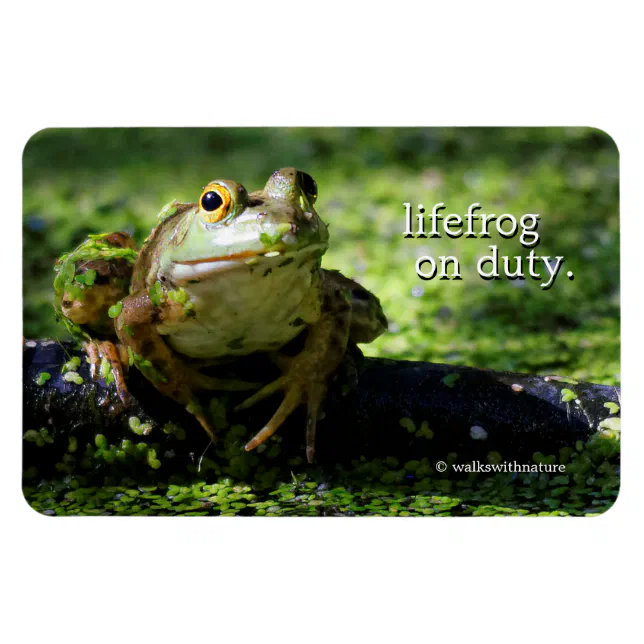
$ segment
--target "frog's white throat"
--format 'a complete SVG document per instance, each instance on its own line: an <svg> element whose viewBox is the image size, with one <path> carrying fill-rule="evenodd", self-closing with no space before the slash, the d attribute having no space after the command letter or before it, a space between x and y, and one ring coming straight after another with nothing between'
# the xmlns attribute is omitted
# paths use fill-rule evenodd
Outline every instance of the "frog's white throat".
<svg viewBox="0 0 644 644"><path fill-rule="evenodd" d="M159 331L176 351L194 358L215 359L227 359L260 351L275 351L292 339L308 325L315 323L320 316L320 298L317 286L319 257L314 248L308 247L292 254L270 254L257 257L257 261L248 262L249 258L189 264L174 264L171 275L172 281L186 290L192 303L194 315L180 321L166 321L159 326Z"/></svg>

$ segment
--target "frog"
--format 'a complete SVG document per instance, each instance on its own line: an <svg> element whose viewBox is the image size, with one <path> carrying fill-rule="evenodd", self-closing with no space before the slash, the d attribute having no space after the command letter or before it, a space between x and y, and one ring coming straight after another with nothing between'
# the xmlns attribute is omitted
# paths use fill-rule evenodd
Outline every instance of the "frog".
<svg viewBox="0 0 644 644"><path fill-rule="evenodd" d="M281 392L282 400L264 426L243 447L249 452L269 440L299 405L306 405L305 450L308 463L314 462L317 425L329 385L357 344L372 342L389 327L378 297L340 272L322 268L321 261L329 246L328 226L317 213L318 185L308 173L289 166L275 171L262 189L251 192L235 180L215 179L204 185L196 202L171 201L159 212L157 224L139 249L131 234L120 232L92 235L76 249L57 260L54 287L56 312L85 351L92 378L105 377L114 383L120 401L127 406L132 402L126 383L130 368L137 368L161 394L186 407L214 443L218 437L199 399L208 391L247 391L249 396L234 409L240 411ZM277 365L279 376L267 384L211 375L212 369L254 354L266 355ZM295 354L284 351L299 336L301 346Z"/></svg>

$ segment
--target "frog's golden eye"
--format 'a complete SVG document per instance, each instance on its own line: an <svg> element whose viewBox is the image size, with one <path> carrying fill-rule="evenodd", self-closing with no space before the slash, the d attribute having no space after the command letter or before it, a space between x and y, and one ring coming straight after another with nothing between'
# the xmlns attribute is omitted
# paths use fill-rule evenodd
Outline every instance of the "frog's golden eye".
<svg viewBox="0 0 644 644"><path fill-rule="evenodd" d="M232 203L230 192L225 187L221 186L212 187L208 186L200 198L200 205L203 212L203 219L209 223L216 223L225 217L230 210Z"/></svg>
<svg viewBox="0 0 644 644"><path fill-rule="evenodd" d="M313 178L309 174L302 172L298 172L301 187L311 204L315 203L318 195L318 189L317 184Z"/></svg>

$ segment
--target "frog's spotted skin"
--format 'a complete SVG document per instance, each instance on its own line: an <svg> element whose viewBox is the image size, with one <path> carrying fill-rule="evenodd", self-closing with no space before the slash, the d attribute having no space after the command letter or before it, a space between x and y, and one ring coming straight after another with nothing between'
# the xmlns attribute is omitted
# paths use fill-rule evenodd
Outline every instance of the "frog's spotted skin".
<svg viewBox="0 0 644 644"><path fill-rule="evenodd" d="M314 324L319 318L321 301L319 295L321 274L319 270L319 248L306 248L268 258L262 256L250 265L238 260L213 262L209 274L199 265L175 265L168 268L161 278L189 291L195 315L185 319L163 321L158 330L176 351L194 358L228 358L282 347L302 331L302 326Z"/></svg>
<svg viewBox="0 0 644 644"><path fill-rule="evenodd" d="M199 372L199 360L212 364L259 352L272 354L283 375L254 394L239 406L243 409L280 390L284 400L264 428L245 446L249 451L271 436L298 405L306 403L308 420L306 430L307 459L313 461L317 417L327 389L328 382L343 359L349 343L370 342L385 330L387 323L376 297L338 272L320 269L321 258L328 246L328 230L314 208L318 187L310 176L291 167L275 171L263 189L249 194L242 185L230 180L216 180L205 186L197 203L169 203L160 214L158 222L136 257L132 240L123 232L101 237L100 251L86 241L89 255L79 247L58 267L58 310L77 336L83 336L93 365L105 357L110 363L121 398L127 401L124 373L116 358L126 356L164 394L185 405L214 440L214 432L194 393L199 390L229 390L258 389L257 384L217 379ZM306 335L302 352L289 359L278 351L303 331ZM76 295L73 302L61 305L70 292ZM119 338L119 348L112 344L114 333ZM93 265L82 259L86 256L94 258ZM61 287L61 273L66 281Z"/></svg>

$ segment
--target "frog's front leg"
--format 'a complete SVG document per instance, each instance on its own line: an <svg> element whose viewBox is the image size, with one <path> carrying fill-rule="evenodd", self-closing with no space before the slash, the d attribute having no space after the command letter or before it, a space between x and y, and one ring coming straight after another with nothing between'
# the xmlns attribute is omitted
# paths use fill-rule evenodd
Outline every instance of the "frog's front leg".
<svg viewBox="0 0 644 644"><path fill-rule="evenodd" d="M214 431L193 393L189 371L184 364L168 346L155 328L159 314L146 291L138 291L122 300L122 309L116 321L116 330L120 341L130 349L134 363L141 372L160 392L185 406L197 419L214 442L215 438Z"/></svg>
<svg viewBox="0 0 644 644"><path fill-rule="evenodd" d="M236 409L244 409L279 390L284 390L285 396L277 411L265 426L244 446L247 451L254 449L269 438L301 403L307 403L306 448L307 460L312 464L315 451L315 437L317 420L320 407L326 395L328 382L343 359L349 338L351 322L350 294L340 286L328 280L323 280L322 289L322 313L320 319L308 329L304 349L292 359L281 359L284 374L241 404Z"/></svg>
<svg viewBox="0 0 644 644"><path fill-rule="evenodd" d="M133 293L122 301L122 308L115 325L119 339L131 352L134 364L158 391L186 407L187 411L193 414L214 442L215 438L214 430L196 397L194 391L202 389L237 390L255 389L257 385L233 380L221 380L205 375L184 361L181 356L170 348L157 329L157 325L165 318L185 315L182 304L165 301L163 311L153 304L147 291L143 290Z"/></svg>

